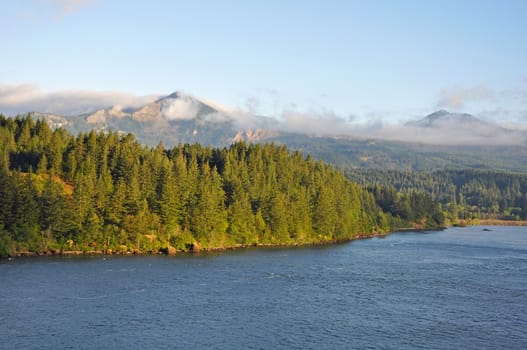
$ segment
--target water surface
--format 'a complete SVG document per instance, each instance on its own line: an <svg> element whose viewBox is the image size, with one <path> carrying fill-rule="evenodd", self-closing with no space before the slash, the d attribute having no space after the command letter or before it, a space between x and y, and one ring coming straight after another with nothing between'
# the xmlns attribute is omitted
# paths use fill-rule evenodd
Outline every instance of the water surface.
<svg viewBox="0 0 527 350"><path fill-rule="evenodd" d="M125 257L23 258L0 262L0 348L5 349L142 349L149 348L248 349L527 349L527 227L491 227L492 231L486 233L480 226L425 233L404 233L332 246L288 249L251 249L199 255Z"/></svg>

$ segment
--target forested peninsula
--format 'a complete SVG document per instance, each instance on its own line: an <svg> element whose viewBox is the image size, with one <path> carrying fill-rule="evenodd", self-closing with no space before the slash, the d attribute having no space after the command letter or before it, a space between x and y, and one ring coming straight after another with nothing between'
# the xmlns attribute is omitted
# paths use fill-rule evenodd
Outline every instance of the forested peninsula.
<svg viewBox="0 0 527 350"><path fill-rule="evenodd" d="M444 224L440 207L425 197L415 204L409 194L395 198L410 211L419 207L418 216L404 218L389 210L383 211L372 194L331 167L299 152L291 152L284 146L237 143L228 148L212 148L186 144L167 149L161 144L154 148L141 145L132 134L100 133L94 131L74 136L61 129L51 129L44 120L33 120L30 116L11 118L0 115L0 256L41 254L86 253L147 253L206 250L257 245L289 245L333 242L386 233L397 227L405 227L411 221L434 227Z"/></svg>

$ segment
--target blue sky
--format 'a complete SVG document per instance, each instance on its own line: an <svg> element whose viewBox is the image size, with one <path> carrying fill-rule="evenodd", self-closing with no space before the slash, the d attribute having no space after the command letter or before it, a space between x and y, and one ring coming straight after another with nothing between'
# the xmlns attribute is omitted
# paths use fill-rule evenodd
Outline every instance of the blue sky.
<svg viewBox="0 0 527 350"><path fill-rule="evenodd" d="M393 122L417 118L442 108L506 122L526 122L527 116L527 0L351 1L199 1L43 0L0 0L0 58L0 109L10 111L38 106L46 96L68 96L68 104L76 98L92 101L100 96L110 103L128 101L134 96L163 95L179 90L233 107L278 117L286 111L324 114L366 122L382 120Z"/></svg>

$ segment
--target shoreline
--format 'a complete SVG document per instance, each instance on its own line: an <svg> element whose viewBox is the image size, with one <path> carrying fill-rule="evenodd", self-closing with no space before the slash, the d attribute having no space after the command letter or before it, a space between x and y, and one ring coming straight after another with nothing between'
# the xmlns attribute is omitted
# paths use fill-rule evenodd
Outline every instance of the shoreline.
<svg viewBox="0 0 527 350"><path fill-rule="evenodd" d="M184 250L166 247L159 248L157 251L143 251L136 249L128 251L99 250L84 251L78 250L49 250L42 252L21 251L9 256L0 257L0 259L11 259L21 257L75 257L98 256L151 256L160 255L169 256L219 252L243 249L260 248L292 248L313 247L348 243L357 240L384 237L391 234L412 232L423 233L434 231L442 231L451 227L486 226L527 226L527 221L486 220L472 220L470 221L461 221L454 225L431 228L417 228L413 227L401 228L385 233L360 234L352 238L328 240L329 241L278 244L268 243L261 244L257 243L242 245L244 244L222 247L217 247L193 249L192 248Z"/></svg>
<svg viewBox="0 0 527 350"><path fill-rule="evenodd" d="M136 249L127 252L108 250L93 250L89 251L73 250L49 250L41 252L22 251L6 257L1 257L0 259L5 258L9 259L21 257L75 257L98 256L156 256L154 255L168 256L207 253L238 250L242 249L261 248L295 248L325 246L348 243L352 241L386 236L399 231L393 231L386 233L360 234L352 238L327 240L328 241L296 243L285 243L281 244L265 243L261 244L257 243L242 245L243 244L223 247L215 247L194 249L176 250L172 250L167 247L160 248L156 251L143 251Z"/></svg>
<svg viewBox="0 0 527 350"><path fill-rule="evenodd" d="M477 226L518 226L522 227L523 226L527 226L527 220L523 221L511 220L489 219L476 219L472 220L459 220L457 225L453 225L454 227Z"/></svg>

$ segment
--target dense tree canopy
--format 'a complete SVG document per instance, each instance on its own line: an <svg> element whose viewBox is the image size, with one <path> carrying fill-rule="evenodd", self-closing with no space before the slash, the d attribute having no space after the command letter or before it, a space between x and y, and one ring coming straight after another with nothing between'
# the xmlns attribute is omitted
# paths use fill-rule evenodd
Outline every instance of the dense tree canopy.
<svg viewBox="0 0 527 350"><path fill-rule="evenodd" d="M374 195L347 179L339 172L298 152L291 153L284 146L237 143L228 148L219 149L185 144L167 150L161 144L154 148L144 147L135 140L134 136L91 132L74 137L61 129L51 130L46 122L28 117L7 118L0 117L0 255L18 251L74 250L153 251L170 245L180 249L190 249L193 245L208 248L256 244L285 244L308 243L350 239L356 236L388 231L394 220L390 214L385 214L376 203ZM415 213L410 219L416 219L419 214Z"/></svg>
<svg viewBox="0 0 527 350"><path fill-rule="evenodd" d="M514 220L527 220L527 174L498 171L482 170L445 170L430 172L391 171L357 169L346 172L347 176L351 179L367 186L392 188L404 194L418 193L427 193L431 200L440 203L450 216L452 221L460 219L491 219Z"/></svg>

